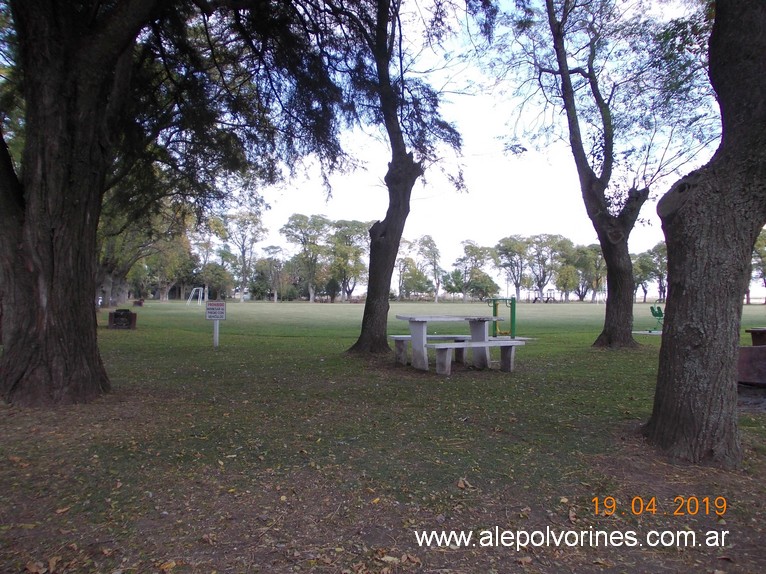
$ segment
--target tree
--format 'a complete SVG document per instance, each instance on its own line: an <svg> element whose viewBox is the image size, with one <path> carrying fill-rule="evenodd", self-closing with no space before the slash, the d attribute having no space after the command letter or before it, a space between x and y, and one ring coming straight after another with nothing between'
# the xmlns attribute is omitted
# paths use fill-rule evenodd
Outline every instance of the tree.
<svg viewBox="0 0 766 574"><path fill-rule="evenodd" d="M580 301L583 301L589 292L592 292L592 301L595 301L596 296L602 285L605 275L605 262L599 245L594 244L586 246L576 246L571 256L571 262L577 274L577 284L574 289L574 291Z"/></svg>
<svg viewBox="0 0 766 574"><path fill-rule="evenodd" d="M496 266L504 271L507 279L514 285L515 289L516 299L520 299L521 288L527 275L528 263L529 240L519 235L514 235L501 239L495 247L497 258Z"/></svg>
<svg viewBox="0 0 766 574"><path fill-rule="evenodd" d="M545 107L554 106L563 111L566 119L566 135L578 174L581 193L588 215L597 234L607 269L607 296L604 326L594 346L631 347L637 344L632 336L633 278L628 238L649 195L651 185L692 159L699 150L717 137L717 132L709 133L710 118L716 118L711 101L690 87L699 85L699 73L685 77L686 85L669 94L661 69L664 61L658 57L653 39L661 35L658 26L630 3L617 0L546 0L542 3L522 1L514 19L515 38L521 45L509 67L525 72L522 92L533 85Z"/></svg>
<svg viewBox="0 0 766 574"><path fill-rule="evenodd" d="M209 288L210 278L207 273L207 269L214 269L207 266L212 262L211 258L216 252L220 248L221 242L226 235L225 225L222 219L216 216L208 218L194 231L189 233L193 248L198 256L200 261L200 267L199 278L204 286L204 296L206 300L209 295L208 290Z"/></svg>
<svg viewBox="0 0 766 574"><path fill-rule="evenodd" d="M146 257L144 261L151 284L156 287L158 294L158 299L162 301L168 301L170 291L183 276L188 273L189 269L195 267L188 238L185 234L179 234L155 243L155 252Z"/></svg>
<svg viewBox="0 0 766 574"><path fill-rule="evenodd" d="M750 281L750 265L754 244L766 221L766 108L762 105L766 97L766 34L766 4L758 0L718 0L715 4L715 19L709 43L710 81L716 92L721 110L722 140L710 162L677 181L661 199L658 208L667 245L668 291L653 411L644 431L649 441L675 459L732 468L740 467L743 457L738 427L737 390L737 359L743 297Z"/></svg>
<svg viewBox="0 0 766 574"><path fill-rule="evenodd" d="M285 264L282 258L282 247L272 245L264 248L266 257L258 259L255 266L255 272L253 280L251 284L251 292L260 297L266 298L270 296L272 301L275 303L279 301L280 297L284 298L290 282L285 271Z"/></svg>
<svg viewBox="0 0 766 574"><path fill-rule="evenodd" d="M484 247L480 246L471 240L462 241L464 255L455 261L454 266L462 273L463 279L463 301L467 301L468 296L471 292L472 283L476 277L477 283L477 289L481 290L486 289L491 290L491 286L487 282L481 274L484 273L483 268L488 262L493 260L494 254L492 248Z"/></svg>
<svg viewBox="0 0 766 574"><path fill-rule="evenodd" d="M226 228L226 239L235 246L235 260L236 274L239 278L240 301L244 301L244 294L251 277L255 255L255 244L262 238L265 233L261 219L260 211L251 211L241 210L223 217Z"/></svg>
<svg viewBox="0 0 766 574"><path fill-rule="evenodd" d="M665 242L663 241L654 246L649 252L649 254L653 262L653 269L654 279L657 281L660 301L665 301L667 289L667 271L668 267L667 256L667 247Z"/></svg>
<svg viewBox="0 0 766 574"><path fill-rule="evenodd" d="M235 159L279 156L289 165L306 149L317 150L319 157L337 157L335 110L339 94L328 80L324 62L302 26L293 26L295 3L256 3L252 11L227 12L237 21L237 26L215 26L216 18L205 20L211 25L190 35L184 23L194 17L194 6L206 6L211 16L214 3L148 0L96 1L53 3L37 0L3 0L2 7L10 6L18 52L17 69L23 101L23 151L20 157L11 156L4 113L0 145L0 298L4 352L0 361L0 392L5 401L21 405L45 405L89 401L109 389L109 381L98 352L93 306L98 223L108 175L118 164L135 165L135 158L153 146L174 141L188 167L202 173L210 163L200 161L203 151L194 144L205 139L203 131L239 150L221 159ZM196 111L196 126L207 126L208 130L189 130L187 125L153 122L160 129L149 135L142 120L160 117L143 107L145 100L130 97L140 85L148 98L164 94L181 85ZM219 47L234 47L232 30L242 31L248 22L256 23L265 41L242 41L236 58L189 57L217 37ZM171 57L150 68L158 73L146 84L134 80L143 78L141 65L158 63L150 51L137 49L139 33L142 45L153 40L157 55ZM222 62L249 68L249 81L225 83ZM183 98L171 98L162 117L182 118ZM223 171L205 175L221 178ZM150 186L140 190L151 195Z"/></svg>
<svg viewBox="0 0 766 574"><path fill-rule="evenodd" d="M404 296L404 280L407 269L415 264L412 254L413 245L411 241L401 238L398 255L395 266L398 278L397 300L401 300Z"/></svg>
<svg viewBox="0 0 766 574"><path fill-rule="evenodd" d="M555 282L555 286L563 295L563 300L567 302L569 301L570 292L574 291L579 285L579 278L577 269L572 265L567 263L560 267L556 273Z"/></svg>
<svg viewBox="0 0 766 574"><path fill-rule="evenodd" d="M764 287L766 287L766 233L762 230L759 234L753 251L752 266L754 278L759 280ZM766 304L766 298L763 303Z"/></svg>
<svg viewBox="0 0 766 574"><path fill-rule="evenodd" d="M404 264L401 273L400 288L401 290L400 295L407 299L420 297L432 293L434 287L426 274L411 257L403 258Z"/></svg>
<svg viewBox="0 0 766 574"><path fill-rule="evenodd" d="M307 289L310 302L314 302L316 289L318 283L320 268L327 253L326 239L331 225L330 220L322 215L313 215L309 217L302 214L292 214L288 221L280 230L288 242L297 245L299 249L297 259L300 263L301 273Z"/></svg>
<svg viewBox="0 0 766 574"><path fill-rule="evenodd" d="M563 252L571 247L571 241L559 235L540 234L529 238L529 268L540 299L545 300L545 288L553 279L560 265Z"/></svg>
<svg viewBox="0 0 766 574"><path fill-rule="evenodd" d="M415 36L404 42L403 26L407 21L402 10L403 2L387 0L361 0L353 4L334 0L322 0L336 18L339 42L343 49L352 51L353 56L345 59L354 65L346 69L357 112L367 121L383 128L391 151L391 159L384 180L388 191L389 203L385 218L375 223L370 229L370 257L368 287L360 335L350 352L390 352L387 337L390 286L401 238L410 207L411 190L424 172L424 162L435 162L437 146L442 143L459 150L461 143L459 135L453 126L442 119L439 113L439 94L412 72L413 56L405 50ZM448 11L454 7L449 0L434 0L431 21L418 23L434 46L447 30ZM468 0L469 11L476 14L483 2ZM418 13L427 14L422 8Z"/></svg>
<svg viewBox="0 0 766 574"><path fill-rule="evenodd" d="M331 275L338 283L342 302L350 298L359 280L364 280L366 273L366 265L364 259L369 249L369 224L361 221L341 220L332 223L333 232L329 237L329 261Z"/></svg>
<svg viewBox="0 0 766 574"><path fill-rule="evenodd" d="M440 260L441 254L433 238L429 235L424 235L416 241L418 255L423 264L424 271L430 274L430 277L433 283L434 302L438 303L441 286L441 278L444 271L440 266Z"/></svg>
<svg viewBox="0 0 766 574"><path fill-rule="evenodd" d="M479 268L476 268L472 271L467 290L470 295L482 301L488 297L492 297L498 294L500 290L500 288L486 272Z"/></svg>
<svg viewBox="0 0 766 574"><path fill-rule="evenodd" d="M454 269L449 273L442 276L442 283L445 291L451 295L462 294L466 292L466 286L463 272L459 269Z"/></svg>
<svg viewBox="0 0 766 574"><path fill-rule="evenodd" d="M635 256L633 260L634 282L636 287L636 291L640 288L643 292L643 302L647 303L647 295L649 286L649 282L655 278L654 265L650 252L644 252Z"/></svg>
<svg viewBox="0 0 766 574"><path fill-rule="evenodd" d="M205 281L208 291L208 297L211 299L226 299L229 292L234 284L234 278L228 269L220 263L214 262L208 262L201 270L201 274L205 277Z"/></svg>
<svg viewBox="0 0 766 574"><path fill-rule="evenodd" d="M93 19L85 19L74 4L62 7L41 2L10 0L18 44L25 110L23 165L18 173L4 138L0 146L0 284L3 311L2 326L4 352L0 364L0 389L5 400L22 406L87 401L109 389L109 382L96 345L96 323L93 311L97 227L109 158L108 126L114 115L124 75L119 72L129 60L130 46L157 6L157 1L139 0L124 2L104 12L93 11Z"/></svg>

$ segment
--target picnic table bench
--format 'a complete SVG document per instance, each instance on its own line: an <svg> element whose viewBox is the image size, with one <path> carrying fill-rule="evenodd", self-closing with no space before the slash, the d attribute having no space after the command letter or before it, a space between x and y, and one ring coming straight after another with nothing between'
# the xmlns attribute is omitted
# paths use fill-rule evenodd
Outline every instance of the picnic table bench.
<svg viewBox="0 0 766 574"><path fill-rule="evenodd" d="M476 349L487 350L491 347L499 347L501 351L500 370L506 372L510 372L514 370L515 356L515 350L517 346L525 345L524 341L508 339L491 339L486 341L457 341L442 343L427 344L426 347L436 351L436 370L438 374L445 375L451 375L452 351L454 350L462 352L466 349ZM477 358L480 368L488 367L488 364L483 364L484 353L474 353L474 366L477 366Z"/></svg>
<svg viewBox="0 0 766 574"><path fill-rule="evenodd" d="M407 365L409 361L409 354L408 350L412 337L411 335L392 335L388 337L395 343L395 363L403 365ZM454 341L459 342L471 340L471 336L458 334L454 335L432 335L426 334L426 340L445 341ZM463 348L455 354L455 360L459 362L465 363Z"/></svg>
<svg viewBox="0 0 766 574"><path fill-rule="evenodd" d="M437 371L441 374L450 374L453 351L460 362L465 362L465 349L472 349L472 364L476 369L488 368L490 363L490 347L501 347L501 367L504 371L513 369L514 347L524 343L517 340L508 340L490 339L488 335L488 324L503 319L496 316L453 316L447 315L425 316L409 316L397 315L397 319L409 321L410 335L395 335L391 337L397 346L397 362L403 364L407 363L407 342L412 343L412 366L417 369L428 371L428 349L434 349L437 354ZM427 326L428 322L460 322L466 320L469 324L470 335L427 335ZM442 343L429 343L440 339L447 341Z"/></svg>

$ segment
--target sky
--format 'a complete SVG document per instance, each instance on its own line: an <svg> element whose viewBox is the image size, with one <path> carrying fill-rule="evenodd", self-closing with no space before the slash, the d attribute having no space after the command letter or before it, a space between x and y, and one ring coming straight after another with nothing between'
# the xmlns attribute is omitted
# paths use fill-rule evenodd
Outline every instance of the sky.
<svg viewBox="0 0 766 574"><path fill-rule="evenodd" d="M439 166L428 166L424 183L420 180L413 189L410 214L405 227L404 239L413 240L427 234L433 237L442 255L442 268L451 269L454 261L463 254L462 241L471 240L482 246L495 246L500 239L515 234L527 236L543 233L560 234L581 245L597 243L597 238L584 206L570 149L563 143L536 150L531 149L518 156L505 154L501 138L511 129L507 124L512 119L505 103L496 96L484 94L473 96L462 96L445 106L444 115L456 124L463 137L462 159L446 155L440 166L450 170L459 160L463 165L467 191L458 193L439 172ZM306 215L322 214L334 220L345 219L372 221L384 218L389 201L383 180L390 155L387 145L368 136L356 136L353 140L358 147L357 156L365 162L365 168L331 178L333 194L327 199L320 177L299 178L278 189L264 190L265 199L272 206L264 215L264 223L269 232L261 245L286 245L278 230L294 212ZM641 216L647 223L638 223L631 235L629 244L632 254L646 251L664 239L656 212L656 200L645 204Z"/></svg>
<svg viewBox="0 0 766 574"><path fill-rule="evenodd" d="M460 159L446 153L439 165L427 166L426 173L413 189L410 212L404 231L404 239L414 240L426 234L433 237L442 255L441 267L450 271L455 260L463 255L462 241L471 240L482 246L494 247L501 238L513 235L559 234L579 245L597 244L597 236L585 211L573 158L567 143L561 142L536 149L524 142L529 151L517 156L503 152L504 139L513 132L513 122L518 119L515 104L508 95L489 89L480 69L470 64L448 65L436 73L453 94L441 106L443 118L454 123L464 139ZM350 152L365 164L365 168L331 178L332 196L328 199L319 176L297 179L279 189L264 190L264 197L272 208L264 214L264 223L269 232L261 246L286 244L278 229L295 213L307 215L322 214L333 220L346 219L374 222L385 217L389 198L383 181L390 155L387 144L367 136L354 135L351 139ZM652 198L644 206L629 239L630 253L641 253L664 240L655 204L675 178L651 189ZM467 192L457 192L440 172L440 168L453 171L457 161L462 163ZM472 95L461 93L460 87L471 82L486 86ZM444 63L443 55L433 55L435 68ZM456 54L465 49L460 39L453 50ZM708 159L700 157L696 163L701 164Z"/></svg>

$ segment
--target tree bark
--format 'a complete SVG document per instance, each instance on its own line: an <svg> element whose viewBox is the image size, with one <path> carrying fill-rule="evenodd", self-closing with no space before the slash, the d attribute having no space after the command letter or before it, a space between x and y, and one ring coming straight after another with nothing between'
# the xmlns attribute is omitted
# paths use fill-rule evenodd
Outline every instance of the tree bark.
<svg viewBox="0 0 766 574"><path fill-rule="evenodd" d="M594 343L596 347L625 348L638 346L632 334L633 320L633 297L635 290L633 267L628 245L628 238L637 218L641 207L648 197L648 190L633 190L617 217L607 213L599 206L601 201L585 198L586 207L599 240L607 271L607 292L604 327Z"/></svg>
<svg viewBox="0 0 766 574"><path fill-rule="evenodd" d="M6 402L28 407L89 401L109 390L109 381L98 351L94 305L96 270L96 234L106 170L110 159L108 119L120 97L111 89L119 81L120 57L127 54L143 22L147 20L157 0L138 0L121 3L108 15L85 24L79 9L58 7L43 0L11 0L24 76L25 115L25 141L22 178L16 177L4 141L0 153L0 285L3 310L3 354L0 360L0 393Z"/></svg>
<svg viewBox="0 0 766 574"><path fill-rule="evenodd" d="M766 94L766 5L759 0L719 0L716 4L716 18L710 42L710 75L720 103L723 131L720 147L707 165L677 182L658 204L668 251L667 301L653 413L644 430L648 440L679 460L737 468L742 464L742 452L738 429L737 394L737 357L743 297L749 283L751 254L757 237L766 220Z"/></svg>
<svg viewBox="0 0 766 574"><path fill-rule="evenodd" d="M409 213L411 192L417 180L423 173L421 164L415 161L411 153L401 153L393 156L388 168L385 181L389 194L389 206L384 220L376 222L370 229L370 257L368 291L363 316L360 337L348 351L360 353L366 352L381 353L390 351L387 339L387 327L390 287L400 243L407 217Z"/></svg>

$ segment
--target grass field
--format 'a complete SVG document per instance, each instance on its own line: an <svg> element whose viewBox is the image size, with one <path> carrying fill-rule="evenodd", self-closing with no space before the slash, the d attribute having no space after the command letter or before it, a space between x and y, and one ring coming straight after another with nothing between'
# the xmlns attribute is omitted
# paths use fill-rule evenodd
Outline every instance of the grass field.
<svg viewBox="0 0 766 574"><path fill-rule="evenodd" d="M603 323L603 304L519 304L517 334L534 339L518 350L513 374L456 367L449 378L394 365L393 355L361 358L344 354L359 334L362 304L229 303L217 350L202 306L149 302L138 311L137 331L106 330L106 313L99 318L102 353L114 391L93 404L42 411L2 407L0 422L0 572L210 573L381 572L497 573L620 572L766 572L765 526L766 412L742 408L740 423L746 455L744 470L733 472L670 463L641 440L639 428L651 412L660 337L637 335L642 345L636 350L607 351L590 348ZM407 333L407 325L396 314L489 314L486 304L392 304L389 333ZM471 544L428 548L417 543L416 532L472 532ZM742 328L766 325L766 306L746 307ZM563 536L559 544L534 538L517 550L516 531ZM647 305L636 305L636 330L655 326ZM647 535L663 532L668 546L651 547ZM433 332L452 333L465 324L434 324ZM597 536L609 532L610 545Z"/></svg>

